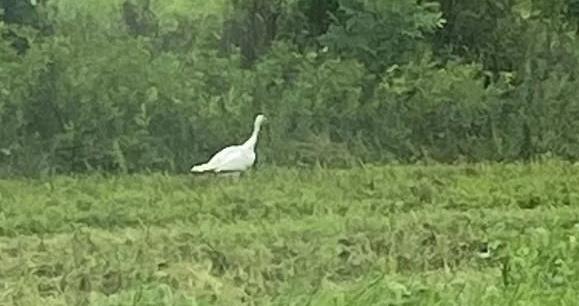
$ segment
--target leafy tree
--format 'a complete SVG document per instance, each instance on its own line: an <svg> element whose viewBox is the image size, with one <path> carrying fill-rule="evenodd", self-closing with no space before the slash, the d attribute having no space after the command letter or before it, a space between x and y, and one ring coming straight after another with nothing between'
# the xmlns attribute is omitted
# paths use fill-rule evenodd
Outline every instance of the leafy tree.
<svg viewBox="0 0 579 306"><path fill-rule="evenodd" d="M0 170L4 173L36 174L61 172L106 171L133 172L146 170L186 171L192 163L202 161L225 144L247 138L255 113L266 112L271 119L260 142L260 162L295 165L322 164L330 166L350 165L359 160L376 161L436 159L442 161L520 160L550 154L570 159L579 157L577 70L579 66L577 0L508 0L469 2L449 0L425 1L332 0L218 1L185 0L21 1L3 0L0 30Z"/></svg>

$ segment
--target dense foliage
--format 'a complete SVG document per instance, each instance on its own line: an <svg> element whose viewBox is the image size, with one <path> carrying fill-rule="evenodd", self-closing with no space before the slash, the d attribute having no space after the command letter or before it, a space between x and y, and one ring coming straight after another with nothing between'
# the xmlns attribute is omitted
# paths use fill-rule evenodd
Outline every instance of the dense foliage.
<svg viewBox="0 0 579 306"><path fill-rule="evenodd" d="M396 0L212 0L111 0L89 1L65 0L0 0L0 167L3 173L29 174L97 170L125 172L151 170L186 171L192 163L202 161L224 144L241 141L250 133L251 121L257 112L265 112L271 119L261 140L259 160L277 164L324 164L336 166L365 161L468 160L472 161L529 159L538 155L551 154L570 159L579 157L578 43L579 1L569 0L418 1Z"/></svg>
<svg viewBox="0 0 579 306"><path fill-rule="evenodd" d="M321 170L269 169L251 174L239 182L165 175L91 176L85 177L59 176L53 179L2 180L0 186L0 305L283 305L343 306L358 305L574 305L579 297L579 210L579 168L560 161L528 165L424 166L367 167L349 170Z"/></svg>

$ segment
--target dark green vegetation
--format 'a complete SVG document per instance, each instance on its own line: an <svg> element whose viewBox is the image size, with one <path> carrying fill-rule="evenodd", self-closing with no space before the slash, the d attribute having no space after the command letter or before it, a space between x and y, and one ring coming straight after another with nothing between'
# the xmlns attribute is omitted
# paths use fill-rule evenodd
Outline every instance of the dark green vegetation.
<svg viewBox="0 0 579 306"><path fill-rule="evenodd" d="M0 0L4 23L0 23L0 167L4 173L64 173L97 170L128 172L150 169L180 172L205 159L224 144L243 140L250 132L253 116L263 111L272 119L261 140L259 161L284 165L321 163L332 166L350 165L360 159L367 161L465 160L472 161L498 161L528 159L548 153L570 160L579 157L579 97L577 25L579 21L579 2L575 0L410 1L406 0L194 0L40 0L34 1Z"/></svg>
<svg viewBox="0 0 579 306"><path fill-rule="evenodd" d="M579 298L579 247L576 240L579 233L579 167L559 161L527 165L422 166L371 167L348 170L308 170L266 169L251 173L241 181L155 175L108 177L60 177L50 180L12 180L0 182L0 305L146 305L494 305L574 305ZM490 251L489 259L478 256L485 247Z"/></svg>
<svg viewBox="0 0 579 306"><path fill-rule="evenodd" d="M157 305L318 305L322 306L435 305L576 305L579 300L579 166L572 164L579 156L579 0L91 0L0 0L0 178L0 244L0 305ZM250 134L253 117L260 111L269 118L258 143L258 169L237 182L210 177L176 176L226 144L242 141ZM469 166L420 166L438 162L478 162ZM416 163L415 166L362 166L389 163Z"/></svg>

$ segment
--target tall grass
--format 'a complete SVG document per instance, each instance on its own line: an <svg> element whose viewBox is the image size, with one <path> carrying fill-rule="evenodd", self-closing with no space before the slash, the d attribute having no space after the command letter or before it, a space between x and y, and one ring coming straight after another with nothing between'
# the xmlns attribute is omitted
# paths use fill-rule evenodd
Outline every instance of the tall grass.
<svg viewBox="0 0 579 306"><path fill-rule="evenodd" d="M64 176L48 179L0 181L0 304L5 305L513 305L573 305L579 298L579 252L576 241L579 230L579 169L566 163L547 162L529 165L407 166L366 167L348 170L303 170L271 168L249 173L239 181L210 177L150 175L118 176Z"/></svg>

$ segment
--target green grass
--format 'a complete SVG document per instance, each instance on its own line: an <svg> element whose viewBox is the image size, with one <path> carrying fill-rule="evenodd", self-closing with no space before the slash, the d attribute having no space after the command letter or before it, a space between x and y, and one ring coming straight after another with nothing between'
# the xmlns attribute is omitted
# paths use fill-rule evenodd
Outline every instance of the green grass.
<svg viewBox="0 0 579 306"><path fill-rule="evenodd" d="M575 239L579 232L579 167L555 161L528 165L392 166L337 170L259 169L236 181L207 177L153 175L62 177L48 179L0 181L0 305L405 305L575 305L579 298L579 248ZM490 258L479 257L482 245L490 249Z"/></svg>

